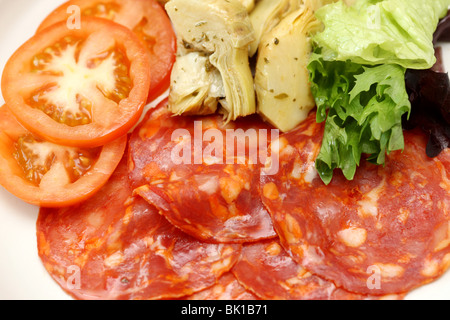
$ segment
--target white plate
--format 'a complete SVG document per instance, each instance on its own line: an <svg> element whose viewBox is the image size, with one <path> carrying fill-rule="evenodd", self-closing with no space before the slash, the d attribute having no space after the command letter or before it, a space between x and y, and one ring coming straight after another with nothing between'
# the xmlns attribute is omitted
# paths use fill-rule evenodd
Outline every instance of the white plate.
<svg viewBox="0 0 450 320"><path fill-rule="evenodd" d="M0 300L63 300L70 299L50 277L41 263L37 253L37 246L35 225L38 213L38 208L23 203L0 187ZM19 46L32 36L42 20L55 8L65 1L59 0L0 0L0 75L7 60ZM406 299L450 299L450 271L441 278L432 284L419 288L408 295ZM444 51L447 57L447 70L450 70L450 48L448 44ZM0 95L0 105L5 101Z"/></svg>

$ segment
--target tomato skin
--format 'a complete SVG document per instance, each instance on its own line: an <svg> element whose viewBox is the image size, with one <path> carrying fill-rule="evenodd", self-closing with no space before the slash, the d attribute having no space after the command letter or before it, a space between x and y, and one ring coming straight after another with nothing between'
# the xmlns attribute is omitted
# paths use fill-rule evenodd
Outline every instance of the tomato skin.
<svg viewBox="0 0 450 320"><path fill-rule="evenodd" d="M108 180L118 165L125 151L127 143L127 136L125 135L102 147L102 149L94 165L81 177L75 182L65 185L49 189L45 189L33 184L27 180L23 171L14 157L14 145L19 137L31 133L22 126L17 121L14 116L6 106L0 107L0 184L10 193L24 201L30 204L42 207L63 207L76 204L89 198L95 194Z"/></svg>
<svg viewBox="0 0 450 320"><path fill-rule="evenodd" d="M167 91L170 85L170 81L171 71L176 58L177 44L176 36L169 18L163 6L155 0L70 0L63 4L57 8L47 16L37 29L37 33L41 32L46 28L60 21L66 20L71 17L72 13L68 13L68 8L72 6L76 6L80 8L82 19L84 19L84 12L88 9L93 8L97 5L115 5L120 7L119 12L115 13L108 17L98 14L97 16L114 21L123 25L131 30L134 30L139 21L130 17L138 12L150 22L150 27L146 26L145 30L151 40L150 44L141 38L150 56L150 67L151 83L147 102L150 102L157 98Z"/></svg>
<svg viewBox="0 0 450 320"><path fill-rule="evenodd" d="M148 71L150 62L145 49L135 35L125 27L108 20L97 18L90 18L84 17L81 22L81 29L69 30L65 21L55 24L35 35L19 48L11 57L5 67L1 83L2 92L7 105L21 124L34 134L47 141L62 145L78 147L96 147L104 145L126 134L139 120L146 104L151 80ZM117 110L121 115L113 117L107 113L100 114L91 123L77 126L71 126L55 121L40 110L32 107L25 101L24 92L29 93L29 86L41 87L46 85L45 78L40 82L23 83L28 75L32 80L33 74L31 70L32 60L35 54L41 52L52 45L56 41L69 36L86 39L93 34L104 34L102 41L115 41L126 53L126 57L130 63L129 72L133 85L127 98L120 100ZM103 117L110 117L108 126L101 122Z"/></svg>

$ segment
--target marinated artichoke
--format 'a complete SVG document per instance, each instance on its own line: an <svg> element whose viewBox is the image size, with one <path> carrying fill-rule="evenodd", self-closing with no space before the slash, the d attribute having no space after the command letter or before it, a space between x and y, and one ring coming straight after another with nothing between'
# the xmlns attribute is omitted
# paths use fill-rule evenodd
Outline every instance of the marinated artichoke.
<svg viewBox="0 0 450 320"><path fill-rule="evenodd" d="M171 77L172 86L169 99L172 107L172 111L176 110L175 114L196 115L205 115L215 113L217 109L219 99L225 95L221 77L217 69L211 68L209 58L204 54L197 52L192 52L179 57L175 63Z"/></svg>
<svg viewBox="0 0 450 320"><path fill-rule="evenodd" d="M255 41L250 44L249 55L250 57L254 56L258 49L262 37L274 27L287 15L300 7L301 0L259 0L250 15L250 19L255 32Z"/></svg>
<svg viewBox="0 0 450 320"><path fill-rule="evenodd" d="M178 56L172 72L169 105L173 114L206 114L215 112L219 104L219 111L224 114L227 122L256 112L256 106L253 80L248 57L248 48L250 43L254 41L254 32L247 11L239 0L171 0L166 5L166 10L172 21L178 40Z"/></svg>
<svg viewBox="0 0 450 320"><path fill-rule="evenodd" d="M310 110L314 108L315 104L310 88L307 66L311 51L309 34L318 31L321 27L321 23L314 17L314 12L310 7L303 5L299 9L285 17L280 23L264 36L260 44L256 69L255 84L258 102L258 111L265 119L283 132L293 129L306 118Z"/></svg>
<svg viewBox="0 0 450 320"><path fill-rule="evenodd" d="M255 0L239 0L243 5L249 13L254 9L255 5Z"/></svg>

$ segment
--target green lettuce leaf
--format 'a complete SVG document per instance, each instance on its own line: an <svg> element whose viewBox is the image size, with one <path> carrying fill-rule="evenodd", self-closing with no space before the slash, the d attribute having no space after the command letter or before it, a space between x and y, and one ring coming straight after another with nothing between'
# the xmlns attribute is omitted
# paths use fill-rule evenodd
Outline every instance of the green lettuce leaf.
<svg viewBox="0 0 450 320"><path fill-rule="evenodd" d="M402 127L402 115L410 113L411 107L404 80L406 69L398 65L390 64L375 66L366 66L348 61L328 61L324 59L319 48L312 55L308 67L311 79L311 88L317 104L317 122L325 121L325 131L321 149L316 161L316 168L324 183L330 184L335 168L341 169L344 175L348 180L352 180L359 165L363 153L368 155L368 161L380 165L385 164L385 155L396 150L402 150L404 146Z"/></svg>
<svg viewBox="0 0 450 320"><path fill-rule="evenodd" d="M313 36L314 52L311 56L308 68L310 75L311 89L317 105L317 122L325 122L325 131L321 149L316 161L316 167L322 180L327 184L331 182L335 169L340 169L348 180L352 180L359 165L363 154L367 155L367 160L375 164L384 165L386 154L404 148L402 125L402 116L410 113L411 106L405 85L405 69L430 69L436 61L433 44L433 34L440 18L444 16L450 5L450 0L358 0L351 8L341 1L321 8L315 13L324 25L324 30Z"/></svg>
<svg viewBox="0 0 450 320"><path fill-rule="evenodd" d="M323 7L316 12L317 18L322 21L325 27L324 31L315 35L313 39L317 46L323 48L322 53L325 60L350 61L366 65L389 64L397 64L406 68L417 69L430 69L435 63L434 49L432 41L434 32L440 18L445 15L450 4L450 0L360 0L352 7L346 6L342 1Z"/></svg>

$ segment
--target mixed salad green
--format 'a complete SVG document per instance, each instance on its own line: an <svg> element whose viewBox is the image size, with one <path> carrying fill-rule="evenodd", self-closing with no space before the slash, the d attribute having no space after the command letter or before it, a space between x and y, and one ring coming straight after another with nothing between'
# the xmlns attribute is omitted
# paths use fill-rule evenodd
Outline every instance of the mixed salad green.
<svg viewBox="0 0 450 320"><path fill-rule="evenodd" d="M317 122L325 122L325 131L321 150L316 160L316 167L322 180L327 184L331 182L335 169L340 169L348 180L352 180L363 154L367 154L367 160L379 165L385 164L385 155L404 148L402 125L402 117L409 117L411 105L405 84L405 73L407 69L429 69L436 63L433 36L440 18L444 17L450 5L450 0L358 0L351 8L340 1L323 7L315 13L324 26L323 31L313 36L314 51L308 65L312 92L317 105Z"/></svg>

